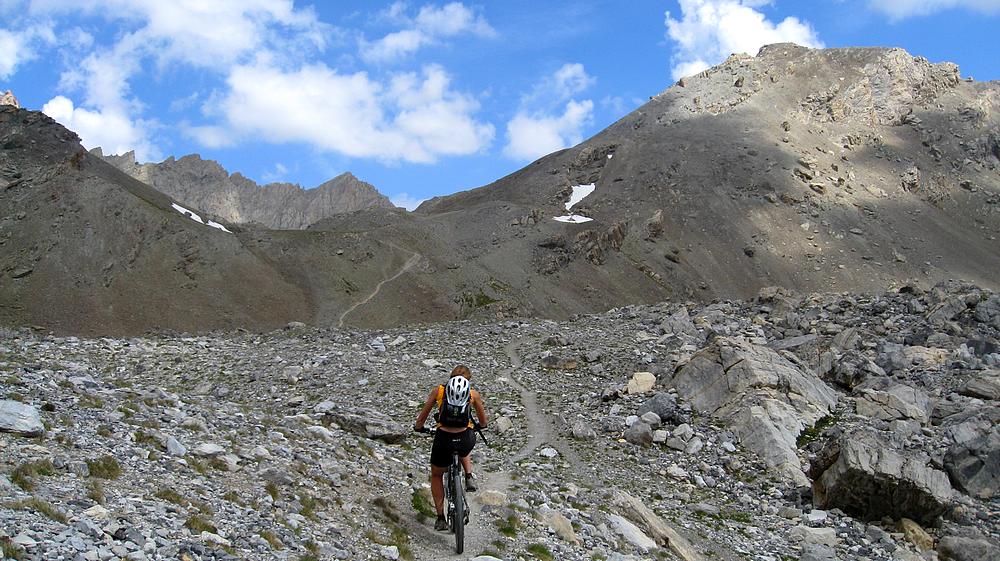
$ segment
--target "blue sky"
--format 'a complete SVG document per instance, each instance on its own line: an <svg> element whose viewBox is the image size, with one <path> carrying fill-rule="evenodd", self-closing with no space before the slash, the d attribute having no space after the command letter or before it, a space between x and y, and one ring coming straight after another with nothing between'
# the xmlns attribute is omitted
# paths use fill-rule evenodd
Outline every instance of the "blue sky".
<svg viewBox="0 0 1000 561"><path fill-rule="evenodd" d="M401 206L489 183L552 151L588 138L668 87L676 78L722 61L732 51L755 53L762 44L788 40L812 46L895 46L937 62L950 61L978 80L1000 80L1000 0L616 0L464 2L414 2L250 0L0 0L0 91L11 89L25 108L40 109L80 134L86 147L102 146L107 154L135 150L141 162L195 153L260 182L287 181L311 188L346 170L373 184Z"/></svg>

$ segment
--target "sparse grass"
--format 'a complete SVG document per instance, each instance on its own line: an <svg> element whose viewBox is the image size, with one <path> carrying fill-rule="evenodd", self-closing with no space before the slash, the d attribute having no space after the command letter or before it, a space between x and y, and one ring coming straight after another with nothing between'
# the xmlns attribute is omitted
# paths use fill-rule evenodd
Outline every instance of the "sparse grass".
<svg viewBox="0 0 1000 561"><path fill-rule="evenodd" d="M196 533L207 532L214 533L218 533L217 529L211 521L199 515L196 514L191 516L185 521L184 526Z"/></svg>
<svg viewBox="0 0 1000 561"><path fill-rule="evenodd" d="M20 402L24 402L25 398L23 394L16 392L9 392L6 397L7 399Z"/></svg>
<svg viewBox="0 0 1000 561"><path fill-rule="evenodd" d="M10 475L11 482L21 488L25 491L30 492L34 490L35 486L35 480L40 477L54 475L55 469L50 460L45 459L31 462L25 462L17 466Z"/></svg>
<svg viewBox="0 0 1000 561"><path fill-rule="evenodd" d="M299 500L302 506L299 512L300 515L310 520L316 521L318 518L315 512L316 508L321 505L321 501L318 499L307 494L304 494Z"/></svg>
<svg viewBox="0 0 1000 561"><path fill-rule="evenodd" d="M265 485L265 491L269 494L274 501L278 500L280 496L279 490L277 486L274 482L268 481Z"/></svg>
<svg viewBox="0 0 1000 561"><path fill-rule="evenodd" d="M33 497L28 499L5 503L4 506L13 510L32 510L53 520L61 523L66 524L68 520L65 514L55 508L52 504L37 498Z"/></svg>
<svg viewBox="0 0 1000 561"><path fill-rule="evenodd" d="M109 426L101 424L96 430L96 434L101 437L108 438L112 436L112 432Z"/></svg>
<svg viewBox="0 0 1000 561"><path fill-rule="evenodd" d="M86 460L91 477L95 477L103 479L117 479L122 473L121 467L118 461L112 455L106 455L99 458L91 460Z"/></svg>
<svg viewBox="0 0 1000 561"><path fill-rule="evenodd" d="M365 534L371 541L384 545L397 547L401 559L411 561L415 558L409 544L409 534L402 526L402 516L397 511L391 502L384 497L378 497L373 500L373 504L378 507L387 520L390 537L386 540L371 530L366 531Z"/></svg>
<svg viewBox="0 0 1000 561"><path fill-rule="evenodd" d="M505 519L501 519L497 521L499 532L503 535L510 538L515 538L522 524L516 514L511 514Z"/></svg>
<svg viewBox="0 0 1000 561"><path fill-rule="evenodd" d="M284 549L284 545L277 536L277 535L270 531L265 529L259 532L260 537L268 543L272 550L279 550Z"/></svg>
<svg viewBox="0 0 1000 561"><path fill-rule="evenodd" d="M12 559L16 561L21 561L26 558L23 555L24 552L10 543L9 538L0 538L0 552L5 559Z"/></svg>
<svg viewBox="0 0 1000 561"><path fill-rule="evenodd" d="M425 491L421 489L418 489L413 491L411 498L411 505L417 513L418 521L421 522L429 518L436 518L436 510L431 501L431 499Z"/></svg>
<svg viewBox="0 0 1000 561"><path fill-rule="evenodd" d="M543 561L554 561L554 558L550 550L543 544L539 543L529 545L525 550L537 558Z"/></svg>
<svg viewBox="0 0 1000 561"><path fill-rule="evenodd" d="M87 497L99 504L104 505L106 502L106 497L103 482L97 479L93 479L89 481L88 486Z"/></svg>
<svg viewBox="0 0 1000 561"><path fill-rule="evenodd" d="M104 407L105 403L100 397L89 394L82 394L79 399L78 405L83 408L92 409L101 409Z"/></svg>
<svg viewBox="0 0 1000 561"><path fill-rule="evenodd" d="M222 498L228 501L237 505L244 506L244 503L236 492L232 490L225 492Z"/></svg>
<svg viewBox="0 0 1000 561"><path fill-rule="evenodd" d="M204 475L208 473L208 467L202 462L194 458L187 459L188 465L198 473Z"/></svg>
<svg viewBox="0 0 1000 561"><path fill-rule="evenodd" d="M181 506L188 506L189 502L177 492L171 489L161 488L154 493L155 497L168 502Z"/></svg>

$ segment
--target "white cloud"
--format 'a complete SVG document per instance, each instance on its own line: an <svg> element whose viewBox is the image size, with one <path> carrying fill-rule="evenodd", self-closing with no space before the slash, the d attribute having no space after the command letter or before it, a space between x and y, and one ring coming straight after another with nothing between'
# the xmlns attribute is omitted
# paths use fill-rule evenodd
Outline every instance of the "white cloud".
<svg viewBox="0 0 1000 561"><path fill-rule="evenodd" d="M507 136L508 142L504 149L504 155L517 160L532 160L560 149L577 144L582 140L583 128L592 122L593 103L590 99L579 102L570 100L566 105L563 113L559 116L519 113L507 124Z"/></svg>
<svg viewBox="0 0 1000 561"><path fill-rule="evenodd" d="M195 140L202 146L213 149L234 146L237 141L233 133L224 127L212 125L191 125L186 123L181 125L181 131L187 136Z"/></svg>
<svg viewBox="0 0 1000 561"><path fill-rule="evenodd" d="M584 128L593 122L594 102L588 99L580 101L571 98L583 92L596 83L596 78L589 76L581 63L566 63L552 74L541 79L521 101L520 109L507 125L507 143L503 151L507 157L517 160L532 160L555 151L578 143L582 140Z"/></svg>
<svg viewBox="0 0 1000 561"><path fill-rule="evenodd" d="M493 125L476 121L472 115L479 107L473 98L450 89L450 79L440 66L426 66L421 74L399 74L386 85L370 78L366 73L342 74L322 64L306 66L294 71L286 71L266 63L235 67L228 79L230 91L220 102L219 108L229 127L238 133L277 143L290 142L305 142L325 151L337 152L351 157L374 158L384 160L429 163L441 156L469 154L482 150L492 141L494 131Z"/></svg>
<svg viewBox="0 0 1000 561"><path fill-rule="evenodd" d="M40 43L51 43L55 41L55 36L50 26L37 25L18 31L14 31L6 29L0 29L0 79L7 79L15 73L18 66L37 57L36 49Z"/></svg>
<svg viewBox="0 0 1000 561"><path fill-rule="evenodd" d="M410 55L425 46L437 43L443 39L466 33L482 37L494 37L496 32L483 17L459 2L453 2L440 7L428 5L422 7L415 18L407 19L404 14L405 6L397 1L385 13L386 18L402 22L407 28L391 33L373 42L361 41L361 57L368 62L388 62Z"/></svg>
<svg viewBox="0 0 1000 561"><path fill-rule="evenodd" d="M402 192L391 196L390 200L395 206L403 208L409 211L415 210L419 205L427 200L426 198L419 198L412 196L406 192Z"/></svg>
<svg viewBox="0 0 1000 561"><path fill-rule="evenodd" d="M768 20L763 13L754 9L769 4L771 0L679 0L681 11L681 19L674 19L668 11L665 16L668 38L676 43L676 50L672 60L672 74L675 79L694 74L722 61L733 53L755 54L764 45L782 42L792 42L805 46L818 48L823 46L815 30L807 23L794 17L788 17L777 23Z"/></svg>
<svg viewBox="0 0 1000 561"><path fill-rule="evenodd" d="M158 158L159 154L147 141L143 132L147 124L134 122L125 114L114 110L96 111L74 106L71 100L63 96L57 96L45 104L42 109L44 113L80 135L86 148L101 147L105 154L121 154L135 149L137 161L147 161Z"/></svg>
<svg viewBox="0 0 1000 561"><path fill-rule="evenodd" d="M953 8L964 8L988 14L1000 13L1000 0L870 0L870 7L886 14L894 21L916 16L922 16Z"/></svg>

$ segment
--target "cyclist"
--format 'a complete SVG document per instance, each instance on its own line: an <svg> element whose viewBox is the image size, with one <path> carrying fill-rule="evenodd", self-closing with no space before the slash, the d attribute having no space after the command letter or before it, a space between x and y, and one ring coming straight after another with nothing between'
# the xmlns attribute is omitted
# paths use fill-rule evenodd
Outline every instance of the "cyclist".
<svg viewBox="0 0 1000 561"><path fill-rule="evenodd" d="M451 462L452 451L458 451L465 476L466 491L476 492L475 478L471 458L471 452L476 442L472 412L473 407L481 429L486 428L488 420L480 393L470 387L471 371L466 365L458 365L452 371L447 384L437 386L429 394L423 408L417 418L414 427L414 431L422 431L425 423L432 409L436 406L438 411L435 416L437 427L431 453L431 488L437 515L435 530L447 530L448 526L444 513L444 493L443 476Z"/></svg>

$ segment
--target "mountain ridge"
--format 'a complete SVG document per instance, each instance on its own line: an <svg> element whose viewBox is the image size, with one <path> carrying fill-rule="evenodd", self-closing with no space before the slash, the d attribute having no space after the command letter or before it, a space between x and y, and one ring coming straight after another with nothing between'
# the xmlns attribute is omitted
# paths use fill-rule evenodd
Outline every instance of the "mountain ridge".
<svg viewBox="0 0 1000 561"><path fill-rule="evenodd" d="M95 149L94 153L129 175L189 205L210 213L230 223L256 223L272 229L303 229L312 223L337 213L352 212L373 206L387 207L395 206L372 185L359 179L350 172L345 172L312 188L303 188L297 184L276 182L261 185L237 171L231 173L216 161L203 159L197 154L186 155L179 158L170 157L159 163L137 163L134 152L104 156L100 149Z"/></svg>

